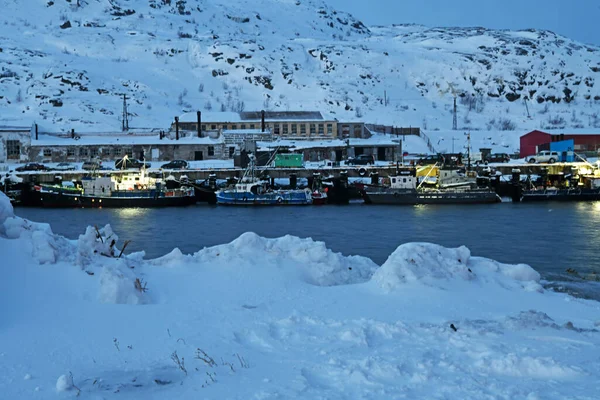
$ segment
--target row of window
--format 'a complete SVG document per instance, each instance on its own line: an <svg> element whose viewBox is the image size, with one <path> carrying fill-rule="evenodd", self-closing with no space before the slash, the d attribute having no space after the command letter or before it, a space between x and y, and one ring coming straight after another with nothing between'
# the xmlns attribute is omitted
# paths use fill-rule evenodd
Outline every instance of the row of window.
<svg viewBox="0 0 600 400"><path fill-rule="evenodd" d="M236 124L226 125L228 124L219 125L215 124L211 124L210 126L210 130L216 130L220 128L220 129L227 130L236 130L238 129L238 125ZM245 130L246 129L257 129L256 124L250 124L248 125L244 124L240 124L239 129ZM202 123L201 127L204 132L207 129L207 125Z"/></svg>
<svg viewBox="0 0 600 400"><path fill-rule="evenodd" d="M298 136L298 125L299 127L299 131L301 136L306 136L307 132L307 125L309 126L309 135L325 135L325 124L316 124L313 123L309 124L274 124L272 128L275 135L289 135L291 130L291 136ZM332 136L333 132L333 124L326 124L327 128L327 134Z"/></svg>
<svg viewBox="0 0 600 400"><path fill-rule="evenodd" d="M282 124L276 123L278 124L267 124L268 127L272 129L273 133L277 135L281 134L285 135L289 134L290 129L292 135L297 135L299 126L300 135L306 135L307 131L307 124L311 135L316 135L318 130L318 135L325 135L325 124L314 124L316 123L306 124L286 123ZM236 124L224 125L211 124L209 129L214 130L220 129L227 130L238 130L238 125ZM240 124L239 129L256 129L255 124ZM333 124L329 123L326 126L328 135L333 135ZM204 132L207 128L207 125L202 123L201 127Z"/></svg>
<svg viewBox="0 0 600 400"><path fill-rule="evenodd" d="M94 158L99 156L100 153L98 148L94 147L89 148L85 147L77 148L71 147L67 149L67 157L76 157L77 155L81 158L86 157ZM130 148L124 150L119 147L111 147L113 148L103 150L103 155L109 156L111 155L115 157L121 157L126 154L129 158L133 157L133 150ZM52 157L52 148L44 148L43 151L43 157Z"/></svg>

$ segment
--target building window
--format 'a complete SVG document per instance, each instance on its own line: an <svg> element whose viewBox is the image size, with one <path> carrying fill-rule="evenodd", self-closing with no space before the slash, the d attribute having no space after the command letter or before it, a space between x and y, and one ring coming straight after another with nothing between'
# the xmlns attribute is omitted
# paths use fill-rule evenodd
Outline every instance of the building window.
<svg viewBox="0 0 600 400"><path fill-rule="evenodd" d="M68 148L67 151L67 157L75 157L75 148Z"/></svg>
<svg viewBox="0 0 600 400"><path fill-rule="evenodd" d="M227 125L225 124L223 124L222 127L223 130L227 130Z"/></svg>
<svg viewBox="0 0 600 400"><path fill-rule="evenodd" d="M215 154L214 146L209 146L208 149L208 156L214 156Z"/></svg>
<svg viewBox="0 0 600 400"><path fill-rule="evenodd" d="M235 124L231 126L232 131L233 130L237 130L237 124L236 126Z"/></svg>
<svg viewBox="0 0 600 400"><path fill-rule="evenodd" d="M291 131L292 135L296 136L297 134L297 124L291 124Z"/></svg>
<svg viewBox="0 0 600 400"><path fill-rule="evenodd" d="M126 148L125 154L128 158L132 158L133 156L133 150L132 148L128 148L127 150Z"/></svg>
<svg viewBox="0 0 600 400"><path fill-rule="evenodd" d="M250 124L250 129L255 129L255 124Z"/></svg>
<svg viewBox="0 0 600 400"><path fill-rule="evenodd" d="M87 157L89 153L88 154L88 149L84 147L80 148L79 152L79 156L82 157Z"/></svg>
<svg viewBox="0 0 600 400"><path fill-rule="evenodd" d="M230 147L228 148L229 154L229 158L233 158L235 153L235 147Z"/></svg>
<svg viewBox="0 0 600 400"><path fill-rule="evenodd" d="M201 125L201 130L204 131L206 130L206 125L204 124Z"/></svg>
<svg viewBox="0 0 600 400"><path fill-rule="evenodd" d="M43 156L46 157L51 157L52 155L52 150L50 149L45 148L43 151Z"/></svg>
<svg viewBox="0 0 600 400"><path fill-rule="evenodd" d="M122 149L119 147L114 147L112 151L113 152L113 156L117 157L121 157L122 153Z"/></svg>
<svg viewBox="0 0 600 400"><path fill-rule="evenodd" d="M19 159L20 157L20 142L17 140L7 140L6 142L7 156L8 159Z"/></svg>
<svg viewBox="0 0 600 400"><path fill-rule="evenodd" d="M303 136L307 135L306 134L306 124L300 124L300 134Z"/></svg>
<svg viewBox="0 0 600 400"><path fill-rule="evenodd" d="M288 124L282 124L282 134L284 135L288 135Z"/></svg>
<svg viewBox="0 0 600 400"><path fill-rule="evenodd" d="M216 130L217 129L217 125L216 124L212 124L211 126L211 130Z"/></svg>
<svg viewBox="0 0 600 400"><path fill-rule="evenodd" d="M273 131L275 135L279 135L280 133L280 125L278 124L274 124L274 128L273 128L274 130Z"/></svg>
<svg viewBox="0 0 600 400"><path fill-rule="evenodd" d="M358 126L354 126L354 136L355 138L359 138L362 137L362 130L361 126L357 125Z"/></svg>
<svg viewBox="0 0 600 400"><path fill-rule="evenodd" d="M329 135L333 134L333 124L327 124L327 134Z"/></svg>
<svg viewBox="0 0 600 400"><path fill-rule="evenodd" d="M245 124L241 124L240 128L243 130L247 129L246 128L246 125Z"/></svg>
<svg viewBox="0 0 600 400"><path fill-rule="evenodd" d="M98 155L98 148L96 147L94 147L90 149L90 157L92 158L96 158Z"/></svg>
<svg viewBox="0 0 600 400"><path fill-rule="evenodd" d="M310 123L310 133L311 135L315 135L316 133L316 124L312 123L311 125Z"/></svg>
<svg viewBox="0 0 600 400"><path fill-rule="evenodd" d="M324 135L324 124L318 124L318 131L319 135Z"/></svg>

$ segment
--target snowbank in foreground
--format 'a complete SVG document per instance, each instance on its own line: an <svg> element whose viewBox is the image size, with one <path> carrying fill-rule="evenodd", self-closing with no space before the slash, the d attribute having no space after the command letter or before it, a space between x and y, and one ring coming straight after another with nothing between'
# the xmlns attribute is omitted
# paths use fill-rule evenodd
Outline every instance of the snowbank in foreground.
<svg viewBox="0 0 600 400"><path fill-rule="evenodd" d="M419 283L443 287L451 284L452 280L474 281L479 283L494 280L505 285L520 285L527 290L542 291L539 273L529 266L524 264L513 265L500 263L489 259L478 257L471 257L470 250L464 246L454 249L428 243L410 243L399 246L383 265L376 272L373 279L386 290L395 290L407 284Z"/></svg>
<svg viewBox="0 0 600 400"><path fill-rule="evenodd" d="M11 344L0 349L0 393L7 398L195 399L200 398L262 399L433 398L486 399L596 399L600 372L600 304L541 289L538 273L527 265L508 265L472 255L466 247L451 249L427 243L402 244L380 268L364 257L345 257L326 248L324 243L288 236L269 240L248 232L232 242L187 255L176 249L162 258L146 261L140 253L119 256L121 247L111 227L90 227L74 241L53 234L50 227L14 217L9 203L0 195L0 225L8 234L0 238L0 304L5 304L0 322L0 343Z"/></svg>

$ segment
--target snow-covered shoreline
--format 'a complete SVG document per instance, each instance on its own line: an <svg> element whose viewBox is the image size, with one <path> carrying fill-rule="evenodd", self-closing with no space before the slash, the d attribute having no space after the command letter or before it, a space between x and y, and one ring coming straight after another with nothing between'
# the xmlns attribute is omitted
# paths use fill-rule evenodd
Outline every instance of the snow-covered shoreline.
<svg viewBox="0 0 600 400"><path fill-rule="evenodd" d="M596 378L600 372L600 303L542 289L539 273L525 264L509 265L471 255L466 246L452 249L426 243L403 243L381 267L364 257L335 254L321 242L289 236L269 240L249 232L230 243L203 249L193 254L184 254L177 249L155 260L143 260L143 252L118 256L122 245L110 227L89 228L75 241L54 234L50 226L16 218L6 197L0 193L0 302L3 306L0 323L0 392L7 398L82 398L180 398L230 398L234 399L317 398L460 398L593 399L600 388Z"/></svg>

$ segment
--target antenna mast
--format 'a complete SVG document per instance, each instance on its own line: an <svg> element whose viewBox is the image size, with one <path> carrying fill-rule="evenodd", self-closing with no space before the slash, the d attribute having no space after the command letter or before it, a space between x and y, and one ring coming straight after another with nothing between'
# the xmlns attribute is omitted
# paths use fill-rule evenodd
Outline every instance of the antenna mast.
<svg viewBox="0 0 600 400"><path fill-rule="evenodd" d="M454 94L453 114L453 130L457 130L457 107L456 98L456 94Z"/></svg>
<svg viewBox="0 0 600 400"><path fill-rule="evenodd" d="M129 127L128 123L128 119L127 102L126 103L127 98L125 94L123 94L123 106L122 125L122 130L123 132L128 131Z"/></svg>

